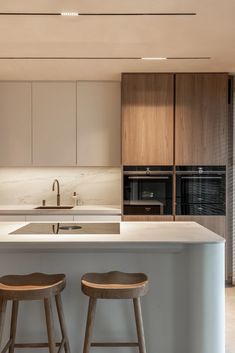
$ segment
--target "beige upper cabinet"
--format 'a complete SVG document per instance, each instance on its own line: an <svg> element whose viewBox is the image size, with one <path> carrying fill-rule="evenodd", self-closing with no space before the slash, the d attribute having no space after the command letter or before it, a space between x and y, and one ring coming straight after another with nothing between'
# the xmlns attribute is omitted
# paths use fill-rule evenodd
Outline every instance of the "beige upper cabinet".
<svg viewBox="0 0 235 353"><path fill-rule="evenodd" d="M33 85L32 95L33 119L33 165L40 166L76 166L76 82L34 82Z"/></svg>
<svg viewBox="0 0 235 353"><path fill-rule="evenodd" d="M77 162L79 166L120 166L120 111L121 107L120 96L120 82L90 81L81 81L77 83Z"/></svg>
<svg viewBox="0 0 235 353"><path fill-rule="evenodd" d="M173 165L173 115L174 111L173 102L173 74L123 74L122 79L122 163L126 165Z"/></svg>
<svg viewBox="0 0 235 353"><path fill-rule="evenodd" d="M31 163L31 83L27 82L1 82L0 85L0 166L29 166Z"/></svg>
<svg viewBox="0 0 235 353"><path fill-rule="evenodd" d="M175 136L175 165L211 165L226 164L228 139L227 132L228 108L228 74L205 74L176 74L176 81Z"/></svg>

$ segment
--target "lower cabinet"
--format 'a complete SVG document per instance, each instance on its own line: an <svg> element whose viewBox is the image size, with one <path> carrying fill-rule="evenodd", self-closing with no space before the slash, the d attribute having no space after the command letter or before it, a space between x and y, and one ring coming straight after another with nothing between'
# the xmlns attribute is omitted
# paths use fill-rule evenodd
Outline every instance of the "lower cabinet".
<svg viewBox="0 0 235 353"><path fill-rule="evenodd" d="M141 221L139 222L156 221L173 221L173 216L147 216L137 215L139 216L131 215L124 215L126 216L122 216L122 220L125 221L132 221L136 222Z"/></svg>
<svg viewBox="0 0 235 353"><path fill-rule="evenodd" d="M74 216L74 221L80 222L84 221L85 222L120 222L121 220L121 216L119 215L78 215Z"/></svg>
<svg viewBox="0 0 235 353"><path fill-rule="evenodd" d="M25 217L27 222L72 222L73 220L73 215L26 215L26 217Z"/></svg>
<svg viewBox="0 0 235 353"><path fill-rule="evenodd" d="M25 222L25 220L26 216L24 215L1 215L0 218L0 222Z"/></svg>
<svg viewBox="0 0 235 353"><path fill-rule="evenodd" d="M120 222L121 220L121 215L1 215L0 218L0 222L74 222L72 221L79 222Z"/></svg>
<svg viewBox="0 0 235 353"><path fill-rule="evenodd" d="M225 238L226 238L226 217L224 216L176 216L175 220L178 221L191 221L196 222L214 232Z"/></svg>

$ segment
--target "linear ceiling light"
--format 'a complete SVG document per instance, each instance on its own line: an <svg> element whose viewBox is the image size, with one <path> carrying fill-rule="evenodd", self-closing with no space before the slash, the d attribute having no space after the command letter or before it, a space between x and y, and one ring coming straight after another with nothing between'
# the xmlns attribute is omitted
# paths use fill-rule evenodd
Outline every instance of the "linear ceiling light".
<svg viewBox="0 0 235 353"><path fill-rule="evenodd" d="M162 60L204 60L211 59L211 57L143 57L140 59L145 60L153 61Z"/></svg>
<svg viewBox="0 0 235 353"><path fill-rule="evenodd" d="M61 16L69 16L67 17L71 16L74 17L75 16L79 16L79 13L77 12L61 12Z"/></svg>
<svg viewBox="0 0 235 353"><path fill-rule="evenodd" d="M140 59L145 60L167 60L167 58L165 57L143 57Z"/></svg>
<svg viewBox="0 0 235 353"><path fill-rule="evenodd" d="M198 56L200 57L167 57L167 60L207 60L211 59L211 57L205 56L206 57L202 56Z"/></svg>
<svg viewBox="0 0 235 353"><path fill-rule="evenodd" d="M0 16L79 16L77 15L84 16L193 16L198 15L194 12L190 13L183 13L185 12L173 13L170 12L162 13L142 12L138 13L86 13L82 13L70 11L65 11L60 13L54 12L56 13L44 12L0 12Z"/></svg>
<svg viewBox="0 0 235 353"><path fill-rule="evenodd" d="M14 56L2 56L1 58L0 56L0 60L144 60L148 61L175 60L208 60L212 58L207 56L203 57L202 56L198 57L80 57L67 57L69 56L61 57L58 56L54 57L48 57L24 56L20 57Z"/></svg>

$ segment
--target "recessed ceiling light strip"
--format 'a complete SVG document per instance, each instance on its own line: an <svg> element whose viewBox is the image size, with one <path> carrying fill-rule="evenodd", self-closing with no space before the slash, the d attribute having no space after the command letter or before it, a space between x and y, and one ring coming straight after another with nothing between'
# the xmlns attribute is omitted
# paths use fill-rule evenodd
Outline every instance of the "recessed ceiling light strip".
<svg viewBox="0 0 235 353"><path fill-rule="evenodd" d="M61 16L68 16L66 17L70 16L69 17L79 16L79 13L77 12L63 12L62 11Z"/></svg>
<svg viewBox="0 0 235 353"><path fill-rule="evenodd" d="M79 15L84 16L194 16L197 14L195 13L185 13L181 12L177 13L159 13L145 12L141 13L135 12L137 13L79 13Z"/></svg>
<svg viewBox="0 0 235 353"><path fill-rule="evenodd" d="M167 57L144 57L140 58L143 60L150 61L153 60L151 61L156 60L167 60Z"/></svg>
<svg viewBox="0 0 235 353"><path fill-rule="evenodd" d="M11 56L7 57L0 57L0 60L138 60L155 61L176 60L208 60L212 58L207 56L203 57L152 57L66 57L47 57L25 56L19 57L15 56L15 57Z"/></svg>
<svg viewBox="0 0 235 353"><path fill-rule="evenodd" d="M212 58L208 56L197 56L199 57L194 56L192 57L142 57L138 59L149 61L156 61L173 60L208 60Z"/></svg>
<svg viewBox="0 0 235 353"><path fill-rule="evenodd" d="M211 59L211 57L167 57L167 60L207 60Z"/></svg>
<svg viewBox="0 0 235 353"><path fill-rule="evenodd" d="M193 16L198 15L194 12L190 13L186 13L182 12L174 13L168 12L170 13L154 13L148 12L138 13L82 13L69 11L65 11L65 12L58 13L34 12L0 12L0 16Z"/></svg>
<svg viewBox="0 0 235 353"><path fill-rule="evenodd" d="M15 57L10 56L12 57L0 57L0 60L42 60L139 60L142 58L138 57L66 57L58 57L60 56L54 57L41 57L32 56L34 57L29 56Z"/></svg>

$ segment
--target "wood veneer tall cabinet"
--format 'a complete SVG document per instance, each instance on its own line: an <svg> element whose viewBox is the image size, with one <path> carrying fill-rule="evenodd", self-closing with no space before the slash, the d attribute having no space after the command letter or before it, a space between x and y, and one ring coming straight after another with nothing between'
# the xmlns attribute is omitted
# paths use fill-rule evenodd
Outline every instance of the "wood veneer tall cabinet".
<svg viewBox="0 0 235 353"><path fill-rule="evenodd" d="M122 165L173 165L173 114L174 110L173 103L173 98L174 94L173 87L173 74L156 74L152 73L142 74L131 74L127 73L122 75Z"/></svg>
<svg viewBox="0 0 235 353"><path fill-rule="evenodd" d="M175 165L225 165L227 160L228 152L228 134L227 130L228 118L228 75L223 73L192 73L188 74L176 74L175 93Z"/></svg>
<svg viewBox="0 0 235 353"><path fill-rule="evenodd" d="M33 165L40 166L76 166L76 82L61 82L32 82L32 109L33 131Z"/></svg>
<svg viewBox="0 0 235 353"><path fill-rule="evenodd" d="M29 166L31 163L31 87L31 82L1 82L0 85L0 166Z"/></svg>
<svg viewBox="0 0 235 353"><path fill-rule="evenodd" d="M191 221L196 222L209 229L225 238L226 236L226 217L224 216L202 216L198 215L200 216L177 216L175 217L175 221L189 222Z"/></svg>

